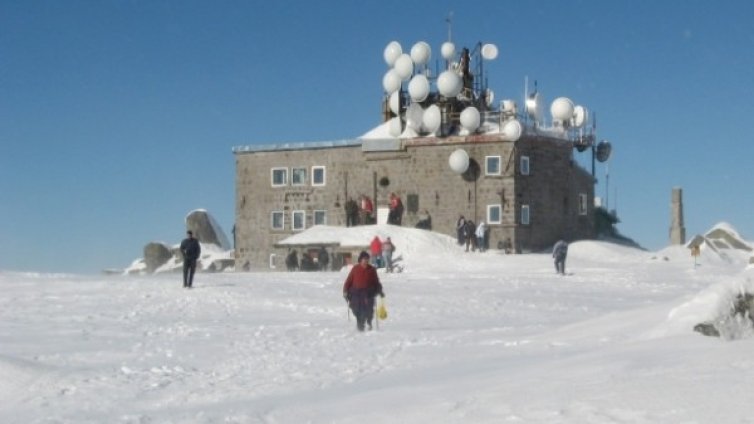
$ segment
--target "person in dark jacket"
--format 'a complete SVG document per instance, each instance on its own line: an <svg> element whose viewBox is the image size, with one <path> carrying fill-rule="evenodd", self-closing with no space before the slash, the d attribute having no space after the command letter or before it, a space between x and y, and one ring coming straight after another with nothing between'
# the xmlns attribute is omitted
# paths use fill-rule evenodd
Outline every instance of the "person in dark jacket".
<svg viewBox="0 0 754 424"><path fill-rule="evenodd" d="M350 227L358 225L359 217L359 207L357 203L353 198L349 196L345 204L346 224L347 227Z"/></svg>
<svg viewBox="0 0 754 424"><path fill-rule="evenodd" d="M297 252L294 248L287 256L285 260L285 263L288 271L296 271L299 267L299 262Z"/></svg>
<svg viewBox="0 0 754 424"><path fill-rule="evenodd" d="M374 315L374 299L377 295L384 297L383 287L380 282L375 268L369 264L369 255L366 251L362 251L358 257L358 263L352 267L344 283L343 290L343 295L348 303L356 318L357 327L358 331L364 331L366 324L371 331L372 328L372 322Z"/></svg>
<svg viewBox="0 0 754 424"><path fill-rule="evenodd" d="M192 288L193 279L195 272L198 259L201 253L201 247L198 240L193 237L193 233L189 230L187 233L187 238L182 241L180 245L180 250L183 256L183 288Z"/></svg>
<svg viewBox="0 0 754 424"><path fill-rule="evenodd" d="M323 246L319 249L318 254L318 264L321 271L326 271L328 270L329 260L329 255L325 247Z"/></svg>

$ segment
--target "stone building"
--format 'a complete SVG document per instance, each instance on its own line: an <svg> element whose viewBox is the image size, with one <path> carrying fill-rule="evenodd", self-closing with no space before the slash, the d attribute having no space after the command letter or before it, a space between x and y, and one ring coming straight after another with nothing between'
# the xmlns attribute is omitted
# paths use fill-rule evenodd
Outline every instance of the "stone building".
<svg viewBox="0 0 754 424"><path fill-rule="evenodd" d="M236 163L236 269L286 268L282 265L288 248L279 244L283 239L316 225L346 226L345 205L348 199L369 196L377 209L378 223L386 221L389 195L395 192L405 204L402 226L414 226L424 210L432 216L432 230L455 236L459 216L489 225L489 248L505 248L518 253L549 249L559 238L570 240L594 238L594 168L590 174L574 161L574 151L591 150L593 160L606 161L610 154L610 142L596 142L595 128L587 129L588 111L562 96L551 103L551 122L544 122L542 99L536 88L526 97L522 114L513 100L503 100L496 104L481 62L497 58L497 46L479 43L472 49L458 49L448 40L440 50L446 64L444 70L431 70L431 49L425 41L414 44L409 56L395 40L385 48L384 58L389 68L383 79L382 126L359 138L334 142L293 143L264 146L243 146L234 148Z"/></svg>
<svg viewBox="0 0 754 424"><path fill-rule="evenodd" d="M594 238L594 178L573 160L573 142L553 136L524 134L516 141L508 141L501 135L474 135L439 138L419 137L407 139L358 139L336 142L289 144L235 148L236 168L236 244L237 270L247 263L256 269L275 265L280 270L287 249L274 247L276 243L294 233L318 224L346 226L344 203L350 197L355 199L364 194L374 199L375 208L386 211L389 193L394 192L402 198L405 208L402 226L415 226L420 211L427 210L432 217L434 231L455 235L456 221L461 214L477 223L485 220L490 230L490 248L500 248L509 242L516 252L530 252L549 248L559 237L569 240ZM466 172L459 175L450 168L447 158L460 147L469 153L470 165Z"/></svg>

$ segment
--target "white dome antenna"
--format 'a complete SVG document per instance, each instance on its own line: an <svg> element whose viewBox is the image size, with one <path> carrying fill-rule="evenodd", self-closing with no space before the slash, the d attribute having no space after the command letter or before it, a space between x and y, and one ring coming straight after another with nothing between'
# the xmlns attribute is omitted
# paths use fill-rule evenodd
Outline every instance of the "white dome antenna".
<svg viewBox="0 0 754 424"><path fill-rule="evenodd" d="M395 41L391 41L385 48L383 55L386 64L390 67L394 66L396 60L402 53L402 48L399 42Z"/></svg>
<svg viewBox="0 0 754 424"><path fill-rule="evenodd" d="M498 49L496 45L491 43L487 43L482 46L481 51L482 58L486 60L495 60L498 56Z"/></svg>

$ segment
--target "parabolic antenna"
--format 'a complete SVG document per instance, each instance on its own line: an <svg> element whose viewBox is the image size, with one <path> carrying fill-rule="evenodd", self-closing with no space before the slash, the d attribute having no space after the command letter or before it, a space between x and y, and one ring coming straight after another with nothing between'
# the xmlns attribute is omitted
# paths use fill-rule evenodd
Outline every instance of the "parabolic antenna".
<svg viewBox="0 0 754 424"><path fill-rule="evenodd" d="M396 60L393 68L402 81L408 80L411 76L413 72L414 66L413 62L410 56L404 53L399 56Z"/></svg>
<svg viewBox="0 0 754 424"><path fill-rule="evenodd" d="M398 91L394 91L391 95L390 93L389 102L389 106L392 113L396 115L399 115L400 109L400 94Z"/></svg>
<svg viewBox="0 0 754 424"><path fill-rule="evenodd" d="M611 142L604 140L601 141L596 144L596 153L595 151L596 159L600 162L605 162L610 158L612 150Z"/></svg>
<svg viewBox="0 0 754 424"><path fill-rule="evenodd" d="M406 122L407 128L409 128L416 132L420 132L424 112L422 107L417 103L411 103L406 111Z"/></svg>
<svg viewBox="0 0 754 424"><path fill-rule="evenodd" d="M442 44L441 49L441 53L443 58L447 60L452 60L455 55L455 45L451 42L446 42Z"/></svg>
<svg viewBox="0 0 754 424"><path fill-rule="evenodd" d="M498 48L493 44L489 43L483 45L481 51L482 57L486 60L493 60L497 58L498 54Z"/></svg>
<svg viewBox="0 0 754 424"><path fill-rule="evenodd" d="M400 44L396 41L391 41L385 48L383 55L385 61L388 66L392 67L397 59L402 53L402 48Z"/></svg>
<svg viewBox="0 0 754 424"><path fill-rule="evenodd" d="M469 155L465 150L461 149L456 149L449 157L449 165L452 171L458 174L463 174L468 169L469 165Z"/></svg>
<svg viewBox="0 0 754 424"><path fill-rule="evenodd" d="M477 108L473 106L465 107L460 116L460 120L462 127L468 131L469 133L473 133L479 127L480 121L480 114Z"/></svg>
<svg viewBox="0 0 754 424"><path fill-rule="evenodd" d="M484 97L486 106L491 107L494 102L495 95L493 90L492 90L488 88L485 91Z"/></svg>
<svg viewBox="0 0 754 424"><path fill-rule="evenodd" d="M515 119L506 122L503 126L501 131L506 140L511 141L517 141L520 137L522 133L522 127L519 121Z"/></svg>
<svg viewBox="0 0 754 424"><path fill-rule="evenodd" d="M460 75L455 72L447 69L440 74L437 80L437 88L441 95L450 98L456 97L461 91L463 87L463 82Z"/></svg>
<svg viewBox="0 0 754 424"><path fill-rule="evenodd" d="M408 85L408 91L410 96L412 100L416 102L420 102L424 101L427 97L429 93L430 89L430 85L429 81L425 75L421 74L416 74L411 80Z"/></svg>
<svg viewBox="0 0 754 424"><path fill-rule="evenodd" d="M428 43L421 41L413 45L410 52L410 56L413 61L416 65L422 65L427 64L431 56L431 48Z"/></svg>
<svg viewBox="0 0 754 424"><path fill-rule="evenodd" d="M574 108L573 122L573 126L577 128L584 126L587 122L588 118L588 112L586 108L582 106L578 105Z"/></svg>
<svg viewBox="0 0 754 424"><path fill-rule="evenodd" d="M402 131L402 123L400 117L397 117L397 116L392 118L389 122L388 130L390 135L394 137L399 137Z"/></svg>
<svg viewBox="0 0 754 424"><path fill-rule="evenodd" d="M394 69L389 69L385 74L383 78L383 87L385 91L390 94L394 93L400 88L401 84L401 79L398 75Z"/></svg>
<svg viewBox="0 0 754 424"><path fill-rule="evenodd" d="M422 121L423 127L427 132L431 133L435 133L439 128L441 124L441 113L440 109L437 105L433 104L424 111Z"/></svg>
<svg viewBox="0 0 754 424"><path fill-rule="evenodd" d="M565 122L570 122L570 121L574 114L574 106L573 102L569 99L565 97L559 97L554 100L551 105L550 110L553 119L558 121Z"/></svg>
<svg viewBox="0 0 754 424"><path fill-rule="evenodd" d="M536 122L540 122L542 117L542 106L543 100L537 91L529 96L526 100L526 111L531 118Z"/></svg>

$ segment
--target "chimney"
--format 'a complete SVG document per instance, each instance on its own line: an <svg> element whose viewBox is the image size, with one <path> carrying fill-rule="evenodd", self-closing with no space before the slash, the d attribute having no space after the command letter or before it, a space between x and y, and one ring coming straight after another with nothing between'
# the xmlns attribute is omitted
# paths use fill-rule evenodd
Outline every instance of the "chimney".
<svg viewBox="0 0 754 424"><path fill-rule="evenodd" d="M675 187L672 189L671 204L671 216L670 239L670 245L681 245L685 244L685 229L683 219L682 187Z"/></svg>

